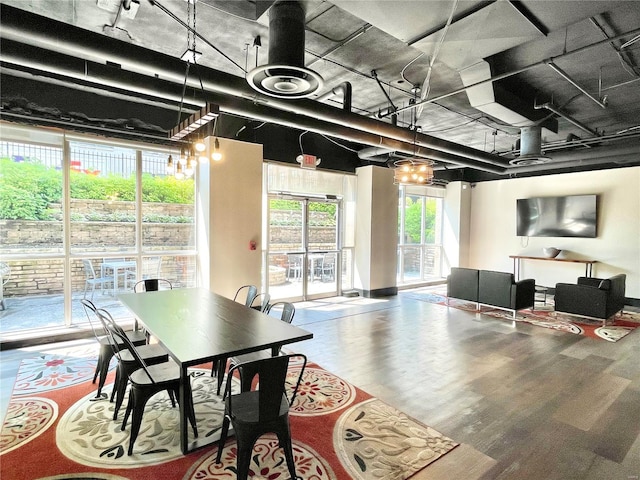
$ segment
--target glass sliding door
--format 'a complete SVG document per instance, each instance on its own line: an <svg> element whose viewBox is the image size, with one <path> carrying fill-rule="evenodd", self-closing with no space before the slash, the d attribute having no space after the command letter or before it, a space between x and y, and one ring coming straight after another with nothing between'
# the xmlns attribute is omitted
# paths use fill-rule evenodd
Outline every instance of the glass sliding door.
<svg viewBox="0 0 640 480"><path fill-rule="evenodd" d="M339 235L338 229L339 221L338 217L339 207L337 201L319 201L310 199L307 203L307 262L309 270L307 278L307 298L336 295L338 291L338 282L340 274L340 263L338 243Z"/></svg>
<svg viewBox="0 0 640 480"><path fill-rule="evenodd" d="M305 226L304 215L305 205L302 199L272 197L268 201L269 205L268 212L268 255L269 259L267 281L269 293L273 299L303 299L305 286L304 278L305 272L304 264L305 252Z"/></svg>
<svg viewBox="0 0 640 480"><path fill-rule="evenodd" d="M303 300L337 295L340 285L341 269L341 258L339 246L339 219L340 205L338 200L319 200L294 196L269 197L268 254L269 259L268 290L273 299Z"/></svg>

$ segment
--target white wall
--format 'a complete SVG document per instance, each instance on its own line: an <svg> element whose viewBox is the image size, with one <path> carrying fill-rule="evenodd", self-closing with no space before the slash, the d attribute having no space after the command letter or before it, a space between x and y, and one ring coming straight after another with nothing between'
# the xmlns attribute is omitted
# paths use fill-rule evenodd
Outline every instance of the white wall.
<svg viewBox="0 0 640 480"><path fill-rule="evenodd" d="M373 296L396 289L398 201L398 189L393 180L393 171L385 167L369 166L356 169L358 184L356 206L355 263L354 286L363 291L366 297L370 292Z"/></svg>
<svg viewBox="0 0 640 480"><path fill-rule="evenodd" d="M542 256L542 248L553 246L561 249L567 258L591 259L599 261L594 266L593 276L604 278L619 273L627 273L626 296L632 298L640 298L640 166L617 169L563 174L540 177L502 180L478 183L471 191L469 259L467 267L511 271L514 265L508 255L521 255ZM516 237L516 199L530 197L571 195L576 194L598 194L598 212L597 238L568 238ZM534 278L537 284L551 286L559 282L575 283L578 276L585 275L584 264L527 260L522 260L521 278Z"/></svg>
<svg viewBox="0 0 640 480"><path fill-rule="evenodd" d="M451 267L466 266L469 264L471 193L470 184L465 182L452 182L447 185L444 202L443 209L442 243L443 249L445 270Z"/></svg>
<svg viewBox="0 0 640 480"><path fill-rule="evenodd" d="M241 142L220 138L219 142L223 158L220 162L213 162L199 167L200 195L199 200L203 217L199 225L202 229L198 237L203 273L202 284L217 293L232 298L239 287L246 284L261 285L262 217L262 170L263 156L262 145ZM257 243L256 250L249 250L249 243L252 239Z"/></svg>

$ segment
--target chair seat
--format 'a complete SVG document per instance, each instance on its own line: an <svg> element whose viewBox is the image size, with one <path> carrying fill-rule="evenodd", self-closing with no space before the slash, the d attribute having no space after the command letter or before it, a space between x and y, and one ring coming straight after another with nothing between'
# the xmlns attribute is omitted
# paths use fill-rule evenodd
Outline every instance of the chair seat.
<svg viewBox="0 0 640 480"><path fill-rule="evenodd" d="M241 355L235 356L231 358L231 365L239 365L237 364L248 362L265 359L271 356L269 351L265 350L260 350L262 351L253 352Z"/></svg>
<svg viewBox="0 0 640 480"><path fill-rule="evenodd" d="M141 346L146 344L147 340L144 332L138 331L130 331L126 332L127 336L132 343L136 346ZM110 340L108 336L103 336L98 338L98 342L102 345L111 346ZM119 350L124 350L124 344L119 344L118 346Z"/></svg>
<svg viewBox="0 0 640 480"><path fill-rule="evenodd" d="M146 363L153 363L166 362L169 358L168 353L160 344L150 344L146 345L138 346L137 350L139 354ZM136 360L128 350L122 350L120 353L120 361L128 363L136 363Z"/></svg>
<svg viewBox="0 0 640 480"><path fill-rule="evenodd" d="M148 366L147 370L152 377L155 384L162 391L162 385L174 382L180 379L180 368L174 360L170 359L166 362ZM129 379L131 383L142 386L153 384L152 383L144 369L138 369L130 375Z"/></svg>

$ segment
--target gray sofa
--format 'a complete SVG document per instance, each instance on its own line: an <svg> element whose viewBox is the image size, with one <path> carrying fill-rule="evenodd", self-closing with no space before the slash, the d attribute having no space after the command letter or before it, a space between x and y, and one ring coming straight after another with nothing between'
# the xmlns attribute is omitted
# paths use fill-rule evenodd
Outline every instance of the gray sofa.
<svg viewBox="0 0 640 480"><path fill-rule="evenodd" d="M626 301L625 293L626 274L619 274L606 279L587 277L578 277L577 284L557 283L555 289L555 311L602 319L604 325L608 319L623 309Z"/></svg>
<svg viewBox="0 0 640 480"><path fill-rule="evenodd" d="M447 279L447 306L450 298L470 301L476 303L478 308L482 305L500 308L512 311L514 318L517 310L534 307L535 287L535 279L529 279L516 281L512 273L453 267Z"/></svg>

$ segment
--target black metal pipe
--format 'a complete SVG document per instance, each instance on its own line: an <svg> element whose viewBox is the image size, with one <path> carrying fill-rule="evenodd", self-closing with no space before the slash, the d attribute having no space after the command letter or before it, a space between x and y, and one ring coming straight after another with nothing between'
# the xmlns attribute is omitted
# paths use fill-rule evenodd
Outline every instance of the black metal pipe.
<svg viewBox="0 0 640 480"><path fill-rule="evenodd" d="M0 11L1 36L43 48L54 48L73 56L104 61L120 65L122 69L179 83L184 81L184 62L180 59L107 37L5 5ZM313 100L301 99L294 102L265 96L257 93L247 85L243 78L200 66L203 87L206 91L249 99L254 102L266 104L278 110L316 119L329 123L382 136L388 139L412 144L472 161L474 168L480 168L484 164L501 167L508 163L501 157L421 133L414 136L414 132L357 114L348 113ZM199 88L199 82L193 78L190 82L190 87Z"/></svg>

